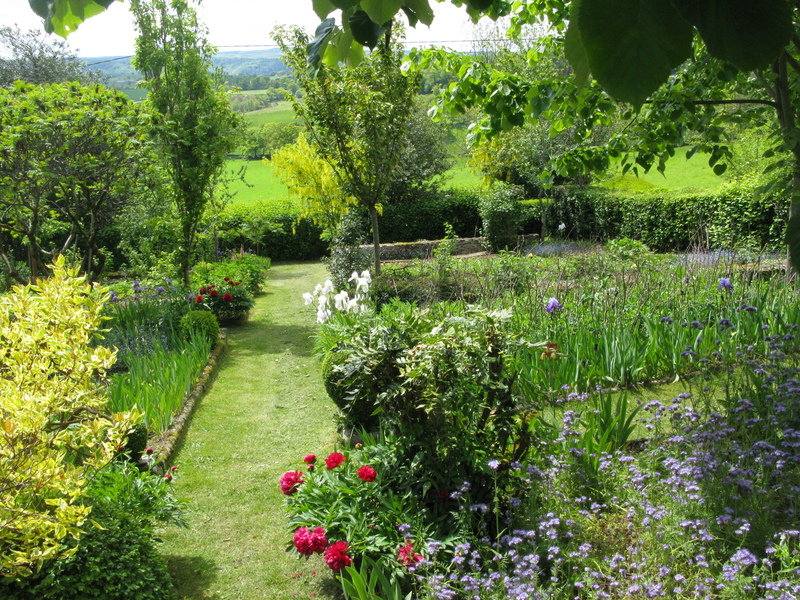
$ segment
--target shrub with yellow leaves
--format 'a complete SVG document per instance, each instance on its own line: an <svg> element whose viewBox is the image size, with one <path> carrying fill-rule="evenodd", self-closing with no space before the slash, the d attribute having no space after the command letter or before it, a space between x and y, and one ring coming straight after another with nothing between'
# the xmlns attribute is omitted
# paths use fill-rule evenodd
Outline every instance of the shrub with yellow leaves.
<svg viewBox="0 0 800 600"><path fill-rule="evenodd" d="M88 479L116 455L139 416L134 413L110 415L106 408L107 400L103 378L115 359L114 351L92 343L102 322L100 311L108 296L65 267L63 256L54 263L52 277L35 285L14 288L12 292L0 298L0 576L7 578L23 577L39 569L45 561L60 555L63 541L69 536L78 538L91 510L82 503L82 496Z"/></svg>

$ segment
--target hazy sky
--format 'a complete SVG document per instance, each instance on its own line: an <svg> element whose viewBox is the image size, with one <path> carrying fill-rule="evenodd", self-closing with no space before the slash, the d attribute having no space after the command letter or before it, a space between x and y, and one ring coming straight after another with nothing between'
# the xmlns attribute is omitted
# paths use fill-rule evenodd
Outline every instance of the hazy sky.
<svg viewBox="0 0 800 600"><path fill-rule="evenodd" d="M209 33L208 40L221 50L235 49L230 46L263 45L273 43L268 34L275 25L300 25L312 31L320 21L312 9L312 0L204 0L198 12ZM131 15L126 4L114 2L105 13L89 19L67 39L71 47L79 56L89 57L133 54L136 34ZM415 29L409 28L407 38L409 42L437 42L468 39L475 36L464 8L457 8L448 2L440 4L432 2L436 17L431 28L421 24ZM24 30L41 28L41 21L30 9L27 0L0 0L3 5L0 9L0 25L17 25ZM458 44L442 44L457 48L465 47Z"/></svg>

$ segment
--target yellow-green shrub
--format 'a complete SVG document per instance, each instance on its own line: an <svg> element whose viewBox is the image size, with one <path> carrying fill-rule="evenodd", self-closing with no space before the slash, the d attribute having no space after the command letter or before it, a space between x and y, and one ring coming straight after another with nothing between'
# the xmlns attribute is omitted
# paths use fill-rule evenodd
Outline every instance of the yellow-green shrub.
<svg viewBox="0 0 800 600"><path fill-rule="evenodd" d="M136 420L135 414L106 415L106 395L101 380L114 359L113 352L103 347L89 345L101 323L100 310L108 296L95 289L66 269L62 256L53 266L53 276L35 286L17 287L0 299L0 491L0 576L14 578L27 575L41 567L43 562L59 555L65 537L78 538L91 510L81 502L88 477L112 459Z"/></svg>

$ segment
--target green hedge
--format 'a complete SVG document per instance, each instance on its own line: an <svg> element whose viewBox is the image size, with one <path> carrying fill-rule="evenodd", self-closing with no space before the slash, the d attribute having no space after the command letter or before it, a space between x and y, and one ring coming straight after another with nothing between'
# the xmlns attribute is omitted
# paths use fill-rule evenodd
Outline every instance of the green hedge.
<svg viewBox="0 0 800 600"><path fill-rule="evenodd" d="M684 250L697 247L720 248L744 247L777 249L784 246L784 235L788 211L788 201L774 195L756 194L757 186L752 180L727 184L715 191L700 191L628 193L592 188L562 188L554 191L552 203L545 212L545 231L547 235L557 235L560 223L566 224L565 234L572 238L602 240L618 238L629 238L639 240L655 251Z"/></svg>
<svg viewBox="0 0 800 600"><path fill-rule="evenodd" d="M259 256L266 256L273 260L314 260L325 256L327 252L327 244L321 238L322 229L307 219L301 219L298 223L299 210L288 203L280 204L257 203L228 206L217 219L217 233L219 246L223 251L244 249L251 250Z"/></svg>
<svg viewBox="0 0 800 600"><path fill-rule="evenodd" d="M382 243L408 242L420 240L434 240L443 239L445 235L444 223L450 223L458 237L474 237L480 235L481 218L479 213L480 195L477 190L463 189L449 189L439 191L412 203L404 203L385 206L383 213L379 220L379 230Z"/></svg>

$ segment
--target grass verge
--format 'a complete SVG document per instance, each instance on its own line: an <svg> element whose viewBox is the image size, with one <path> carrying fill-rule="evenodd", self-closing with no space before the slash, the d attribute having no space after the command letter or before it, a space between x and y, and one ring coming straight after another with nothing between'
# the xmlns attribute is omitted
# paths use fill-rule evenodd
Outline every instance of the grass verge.
<svg viewBox="0 0 800 600"><path fill-rule="evenodd" d="M319 263L274 264L270 271L266 294L257 299L248 324L229 331L229 350L213 387L198 406L182 446L175 459L180 475L175 482L177 496L186 500L188 530L164 530L161 552L166 556L180 600L274 599L279 598L334 598L338 587L319 555L304 563L285 551L288 541L286 518L278 482L284 471L302 468L302 457L311 451L321 456L334 448L335 430L331 419L335 408L323 389L318 361L311 353L315 328L314 311L304 310L301 294L327 278L325 267Z"/></svg>

